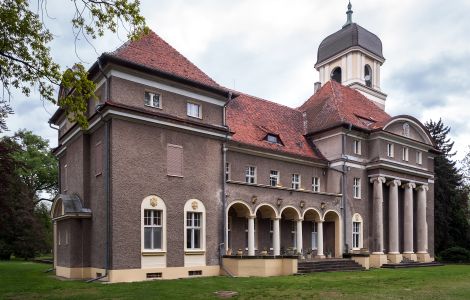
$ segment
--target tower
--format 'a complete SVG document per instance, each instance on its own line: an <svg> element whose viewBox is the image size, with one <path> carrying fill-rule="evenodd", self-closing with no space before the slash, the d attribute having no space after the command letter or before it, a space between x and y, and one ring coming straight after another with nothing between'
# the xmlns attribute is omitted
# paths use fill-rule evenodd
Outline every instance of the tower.
<svg viewBox="0 0 470 300"><path fill-rule="evenodd" d="M342 84L357 90L371 100L381 108L384 109L387 95L380 90L380 68L385 61L382 51L382 41L374 34L355 23L352 22L352 6L349 1L347 13L347 20L341 29L325 38L320 44L317 54L317 61L314 68L320 73L320 83L323 85L330 80L334 80Z"/></svg>

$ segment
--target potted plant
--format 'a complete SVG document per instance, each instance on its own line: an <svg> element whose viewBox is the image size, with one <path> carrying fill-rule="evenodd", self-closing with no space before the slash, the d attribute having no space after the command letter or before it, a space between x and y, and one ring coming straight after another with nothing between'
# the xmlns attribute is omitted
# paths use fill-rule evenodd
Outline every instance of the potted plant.
<svg viewBox="0 0 470 300"><path fill-rule="evenodd" d="M231 256L232 254L232 249L230 248L228 248L226 252L226 255Z"/></svg>
<svg viewBox="0 0 470 300"><path fill-rule="evenodd" d="M268 253L267 248L263 248L263 249L260 254L263 256L266 256Z"/></svg>
<svg viewBox="0 0 470 300"><path fill-rule="evenodd" d="M243 250L242 249L238 249L237 254L237 256L242 256L243 254Z"/></svg>
<svg viewBox="0 0 470 300"><path fill-rule="evenodd" d="M331 250L328 249L326 252L327 258L331 258L332 257L332 253Z"/></svg>
<svg viewBox="0 0 470 300"><path fill-rule="evenodd" d="M312 259L312 249L308 248L310 249L307 249L306 255L306 259L308 260Z"/></svg>

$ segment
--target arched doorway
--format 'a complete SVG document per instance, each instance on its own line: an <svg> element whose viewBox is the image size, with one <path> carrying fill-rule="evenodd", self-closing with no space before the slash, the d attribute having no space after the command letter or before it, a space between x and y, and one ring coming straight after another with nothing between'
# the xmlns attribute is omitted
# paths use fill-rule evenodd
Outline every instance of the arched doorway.
<svg viewBox="0 0 470 300"><path fill-rule="evenodd" d="M331 254L332 257L341 257L342 253L341 230L341 220L338 212L332 210L328 210L330 211L325 212L324 217L323 229L324 239L324 247L325 255Z"/></svg>
<svg viewBox="0 0 470 300"><path fill-rule="evenodd" d="M255 224L257 231L257 235L254 237L258 240L254 243L257 247L259 253L266 250L266 253L272 254L274 250L274 223L277 216L276 209L272 205L268 204L260 204L255 210L256 220Z"/></svg>
<svg viewBox="0 0 470 300"><path fill-rule="evenodd" d="M248 248L248 218L253 215L249 206L245 202L241 201L235 201L230 204L227 210L226 227L226 242L225 240L226 248L225 246L227 252L229 248L235 253L238 251L246 252Z"/></svg>
<svg viewBox="0 0 470 300"><path fill-rule="evenodd" d="M312 257L315 256L323 257L324 254L323 249L323 229L322 225L321 215L318 210L312 208L308 208L304 211L303 220L303 245L307 254L311 253Z"/></svg>
<svg viewBox="0 0 470 300"><path fill-rule="evenodd" d="M301 215L299 211L295 207L291 206L287 206L282 209L280 215L281 215L280 226L280 240L281 254L293 255L297 253L302 251L302 242L299 243L299 239L298 232L302 237L302 233L299 229L298 221L301 221Z"/></svg>

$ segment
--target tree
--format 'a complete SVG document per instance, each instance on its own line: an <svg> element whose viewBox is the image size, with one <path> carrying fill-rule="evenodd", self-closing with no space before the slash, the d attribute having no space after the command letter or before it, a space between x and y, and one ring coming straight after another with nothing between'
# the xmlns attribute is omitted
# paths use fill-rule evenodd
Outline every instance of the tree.
<svg viewBox="0 0 470 300"><path fill-rule="evenodd" d="M464 158L462 159L460 163L464 181L466 186L469 187L470 187L470 145L468 148L468 151Z"/></svg>
<svg viewBox="0 0 470 300"><path fill-rule="evenodd" d="M88 124L85 114L87 101L94 96L95 84L89 79L85 67L79 63L73 67L62 71L59 65L52 58L48 46L55 36L46 27L43 21L47 16L47 0L37 0L38 13L34 12L28 0L2 0L0 4L0 74L0 80L4 91L9 96L12 88L18 89L26 96L30 95L32 88L36 88L42 98L60 106L65 110L70 121L79 123L82 127L86 128ZM74 29L75 39L82 37L88 41L104 35L106 30L116 33L119 26L126 23L130 28L127 36L132 39L137 39L143 34L149 32L144 19L140 14L139 1L125 0L71 0L75 15L71 21ZM3 123L5 118L11 111L3 104L7 102L4 96L0 105L0 131L5 130ZM57 101L54 96L55 90L59 86L68 92Z"/></svg>
<svg viewBox="0 0 470 300"><path fill-rule="evenodd" d="M39 136L34 134L30 131L24 130L20 130L13 135L15 136L5 139L10 139L18 146L16 151L13 151L12 155L15 160L21 163L15 171L24 184L28 187L28 196L32 201L34 206L43 200L52 201L50 198L41 198L44 193L54 196L58 190L58 172L57 159L51 152L48 141Z"/></svg>
<svg viewBox="0 0 470 300"><path fill-rule="evenodd" d="M443 124L442 119L435 123L431 120L425 124L432 137L437 148L441 152L434 158L435 183L434 187L435 217L435 248L437 253L454 246L470 247L469 236L470 228L468 220L468 192L463 185L462 176L452 158L455 154L452 149L454 144L448 137L451 128Z"/></svg>

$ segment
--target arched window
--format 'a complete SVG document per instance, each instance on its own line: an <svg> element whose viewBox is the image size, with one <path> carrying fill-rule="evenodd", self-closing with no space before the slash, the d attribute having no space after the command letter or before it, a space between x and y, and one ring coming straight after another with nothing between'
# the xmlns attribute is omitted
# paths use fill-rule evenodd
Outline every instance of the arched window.
<svg viewBox="0 0 470 300"><path fill-rule="evenodd" d="M331 79L334 80L339 83L342 83L342 71L340 67L337 67L332 71L331 75Z"/></svg>
<svg viewBox="0 0 470 300"><path fill-rule="evenodd" d="M367 87L372 87L372 70L370 66L366 64L364 67L364 77L365 83Z"/></svg>
<svg viewBox="0 0 470 300"><path fill-rule="evenodd" d="M357 250L363 248L363 222L362 218L360 214L357 213L353 215L352 222L352 246L353 250Z"/></svg>
<svg viewBox="0 0 470 300"><path fill-rule="evenodd" d="M143 199L141 206L141 224L142 228L141 233L141 247L143 253L160 252L166 252L166 207L164 201L157 196L153 195Z"/></svg>
<svg viewBox="0 0 470 300"><path fill-rule="evenodd" d="M206 224L205 208L203 204L200 200L195 199L191 199L186 202L184 209L184 218L185 230L184 234L185 242L185 251L189 252L194 251L205 251L205 222Z"/></svg>

